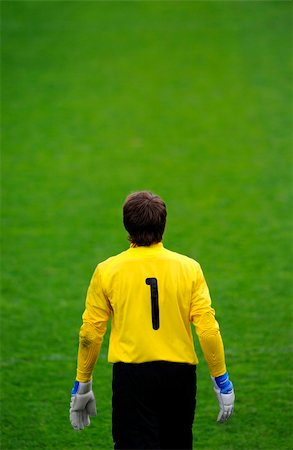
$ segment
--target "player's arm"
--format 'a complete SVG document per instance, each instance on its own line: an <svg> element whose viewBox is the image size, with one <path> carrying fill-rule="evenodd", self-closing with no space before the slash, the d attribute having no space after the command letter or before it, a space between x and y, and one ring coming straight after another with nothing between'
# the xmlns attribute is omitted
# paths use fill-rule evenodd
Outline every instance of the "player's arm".
<svg viewBox="0 0 293 450"><path fill-rule="evenodd" d="M194 282L191 307L190 318L195 327L203 353L208 365L214 386L214 389L218 399L220 407L220 411L217 420L221 422L227 420L233 412L234 400L235 397L232 383L231 383L226 369L224 349L223 343L218 323L215 318L215 312L211 305L211 300L208 288L201 267L197 264L197 276Z"/></svg>
<svg viewBox="0 0 293 450"><path fill-rule="evenodd" d="M111 313L111 306L103 290L99 268L97 268L92 278L87 292L86 301L86 307L82 317L83 323L80 329L79 338L79 344L76 380L80 382L86 382L91 380L93 370L100 352L103 339Z"/></svg>
<svg viewBox="0 0 293 450"><path fill-rule="evenodd" d="M95 399L92 390L92 373L100 352L101 346L106 329L107 323L111 313L111 307L103 291L99 270L98 267L93 276L87 292L86 303L86 307L83 316L83 323L80 330L79 337L78 359L76 379L72 392L70 411L70 420L73 428L77 430L82 429L90 424L89 416L96 415Z"/></svg>

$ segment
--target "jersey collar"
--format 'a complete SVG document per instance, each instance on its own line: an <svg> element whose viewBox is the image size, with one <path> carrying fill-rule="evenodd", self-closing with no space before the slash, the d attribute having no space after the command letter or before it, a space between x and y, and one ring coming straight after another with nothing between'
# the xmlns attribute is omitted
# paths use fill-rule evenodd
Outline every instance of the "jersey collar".
<svg viewBox="0 0 293 450"><path fill-rule="evenodd" d="M137 252L147 252L159 250L164 248L163 244L162 242L158 242L160 243L153 244L149 246L136 246L133 244L130 245L130 249L129 250Z"/></svg>

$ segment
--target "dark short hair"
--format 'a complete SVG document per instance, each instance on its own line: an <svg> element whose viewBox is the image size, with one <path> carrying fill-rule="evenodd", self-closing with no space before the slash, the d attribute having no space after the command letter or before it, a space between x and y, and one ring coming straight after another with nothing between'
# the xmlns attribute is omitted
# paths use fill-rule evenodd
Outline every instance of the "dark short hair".
<svg viewBox="0 0 293 450"><path fill-rule="evenodd" d="M139 191L131 194L127 197L123 206L123 222L125 228L129 234L128 238L131 243L138 246L148 246L162 241L163 234L165 228L167 212L165 203L159 196L147 191Z"/></svg>

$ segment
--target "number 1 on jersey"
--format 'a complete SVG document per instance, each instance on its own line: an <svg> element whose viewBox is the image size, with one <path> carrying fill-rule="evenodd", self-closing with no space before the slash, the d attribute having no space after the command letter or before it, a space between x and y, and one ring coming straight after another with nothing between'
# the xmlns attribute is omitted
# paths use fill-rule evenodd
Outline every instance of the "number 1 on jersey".
<svg viewBox="0 0 293 450"><path fill-rule="evenodd" d="M154 330L158 330L160 325L159 320L159 312L158 291L158 286L157 279L155 278L146 278L145 283L150 286L151 296L151 300L152 320L152 325Z"/></svg>

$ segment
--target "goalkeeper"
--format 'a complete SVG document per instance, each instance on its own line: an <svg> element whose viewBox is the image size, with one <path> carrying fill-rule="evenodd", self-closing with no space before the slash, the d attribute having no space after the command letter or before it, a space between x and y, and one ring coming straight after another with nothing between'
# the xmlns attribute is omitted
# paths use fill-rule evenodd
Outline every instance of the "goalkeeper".
<svg viewBox="0 0 293 450"><path fill-rule="evenodd" d="M200 266L194 259L165 249L162 242L167 215L165 203L160 197L149 192L141 191L128 196L123 207L123 222L131 243L129 249L97 265L89 286L80 334L76 380L72 392L70 408L70 420L74 430L80 430L89 425L91 416L96 416L95 398L92 389L92 376L109 319L111 318L111 330L108 355L108 361L113 364L112 431L115 449L192 449L192 427L194 419L196 400L196 367L198 360L195 352L190 323L194 324L210 372L213 387L219 402L218 422L225 422L232 415L234 402L234 390L226 369L223 344L219 328L211 302L209 291Z"/></svg>

